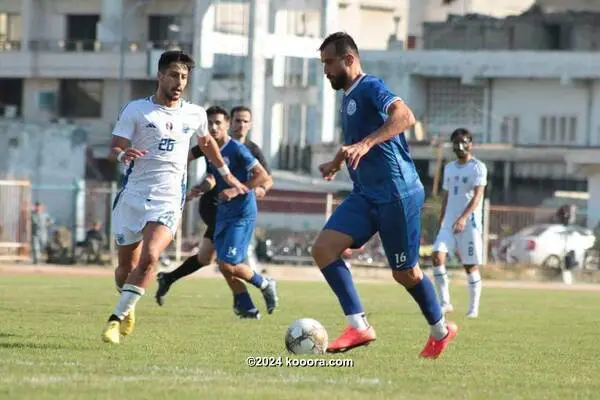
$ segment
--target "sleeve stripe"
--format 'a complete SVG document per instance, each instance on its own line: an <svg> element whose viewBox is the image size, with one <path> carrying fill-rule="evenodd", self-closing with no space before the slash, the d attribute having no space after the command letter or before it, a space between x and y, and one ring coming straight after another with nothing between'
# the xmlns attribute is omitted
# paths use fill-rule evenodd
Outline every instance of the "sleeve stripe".
<svg viewBox="0 0 600 400"><path fill-rule="evenodd" d="M247 172L248 171L252 170L255 166L259 164L259 161L255 159L247 168Z"/></svg>
<svg viewBox="0 0 600 400"><path fill-rule="evenodd" d="M396 101L402 101L400 97L395 96L387 101L384 106L384 112L387 113L388 111L389 106L392 104Z"/></svg>

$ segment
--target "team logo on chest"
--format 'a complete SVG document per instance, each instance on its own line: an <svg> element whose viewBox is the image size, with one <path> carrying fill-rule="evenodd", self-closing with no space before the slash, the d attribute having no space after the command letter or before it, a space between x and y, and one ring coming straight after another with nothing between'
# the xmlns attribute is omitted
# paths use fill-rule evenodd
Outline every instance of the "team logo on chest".
<svg viewBox="0 0 600 400"><path fill-rule="evenodd" d="M347 115L351 116L352 115L356 112L357 108L357 105L355 100L354 99L350 99L347 105L346 109Z"/></svg>
<svg viewBox="0 0 600 400"><path fill-rule="evenodd" d="M173 129L173 123L169 121L166 124L166 128L168 131L172 131Z"/></svg>
<svg viewBox="0 0 600 400"><path fill-rule="evenodd" d="M466 176L462 178L462 182L465 184L466 184L468 180L468 176L467 178Z"/></svg>

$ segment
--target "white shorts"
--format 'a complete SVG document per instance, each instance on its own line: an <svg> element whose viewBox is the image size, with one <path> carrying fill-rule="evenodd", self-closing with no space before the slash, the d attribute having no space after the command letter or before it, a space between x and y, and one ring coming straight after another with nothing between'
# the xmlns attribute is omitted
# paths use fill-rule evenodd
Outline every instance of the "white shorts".
<svg viewBox="0 0 600 400"><path fill-rule="evenodd" d="M437 236L433 247L433 251L447 253L453 256L457 251L460 260L463 265L481 265L483 262L483 235L480 229L470 226L465 226L465 229L459 233L453 233L452 228L442 228L439 232Z"/></svg>
<svg viewBox="0 0 600 400"><path fill-rule="evenodd" d="M123 192L117 197L112 213L112 225L117 245L128 245L141 241L143 236L143 230L147 223L152 222L157 222L167 227L171 232L174 238L180 221L182 212L180 199L173 199L172 201L158 200L148 200L127 192Z"/></svg>

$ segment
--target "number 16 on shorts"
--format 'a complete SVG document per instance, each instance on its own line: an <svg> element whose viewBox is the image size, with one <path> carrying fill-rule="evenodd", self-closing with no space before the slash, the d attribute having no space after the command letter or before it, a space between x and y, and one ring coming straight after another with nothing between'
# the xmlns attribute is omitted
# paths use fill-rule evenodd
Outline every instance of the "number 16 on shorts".
<svg viewBox="0 0 600 400"><path fill-rule="evenodd" d="M394 254L396 263L396 268L400 268L403 267L406 262L406 255L403 251L402 253L396 253Z"/></svg>

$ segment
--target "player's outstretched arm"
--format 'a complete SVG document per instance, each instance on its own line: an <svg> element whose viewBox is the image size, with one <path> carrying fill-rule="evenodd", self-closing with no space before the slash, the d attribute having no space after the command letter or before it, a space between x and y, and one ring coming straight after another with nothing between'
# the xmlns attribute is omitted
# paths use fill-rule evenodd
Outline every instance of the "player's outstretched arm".
<svg viewBox="0 0 600 400"><path fill-rule="evenodd" d="M346 156L345 155L344 149L342 146L338 151L335 157L332 161L327 162L320 165L319 168L323 178L328 181L330 181L334 179L336 175L341 169L343 165Z"/></svg>
<svg viewBox="0 0 600 400"><path fill-rule="evenodd" d="M484 196L485 186L480 185L474 187L474 193L472 198L469 202L459 218L456 221L453 227L454 232L459 232L463 231L466 224L467 219L473 214L474 210L478 207Z"/></svg>
<svg viewBox="0 0 600 400"><path fill-rule="evenodd" d="M257 162L251 169L252 178L244 183L250 189L256 189L262 185L268 182L271 178L261 164ZM219 197L221 200L228 201L238 196L241 193L236 192L234 188L228 188L219 193Z"/></svg>
<svg viewBox="0 0 600 400"><path fill-rule="evenodd" d="M189 201L194 198L198 197L214 188L216 185L216 180L212 174L208 174L200 184L194 186L186 197L186 201Z"/></svg>
<svg viewBox="0 0 600 400"><path fill-rule="evenodd" d="M111 153L109 157L110 161L117 161L122 163L127 164L131 161L137 158L142 157L148 152L129 147L130 143L129 139L119 136L113 134L111 142Z"/></svg>
<svg viewBox="0 0 600 400"><path fill-rule="evenodd" d="M198 145L208 160L210 162L215 166L223 177L227 184L241 193L248 193L248 188L239 181L229 170L220 152L220 150L215 140L209 135L198 136Z"/></svg>
<svg viewBox="0 0 600 400"><path fill-rule="evenodd" d="M188 155L188 162L192 161L199 158L204 157L204 155L199 145L196 145L189 150Z"/></svg>
<svg viewBox="0 0 600 400"><path fill-rule="evenodd" d="M402 101L398 99L390 104L387 108L388 117L381 127L367 136L362 140L354 144L342 147L345 157L348 159L349 167L353 169L357 169L360 159L374 146L401 134L406 130L413 126L416 122L414 115L408 106Z"/></svg>
<svg viewBox="0 0 600 400"><path fill-rule="evenodd" d="M413 126L416 122L413 112L410 109L403 101L398 99L389 105L387 111L388 117L382 126L364 139L369 148L386 141L396 136L401 134Z"/></svg>
<svg viewBox="0 0 600 400"><path fill-rule="evenodd" d="M258 163L253 167L251 171L252 173L252 177L249 181L245 182L246 186L250 189L255 189L261 187L268 187L268 188L272 187L272 179L271 177L260 163Z"/></svg>

